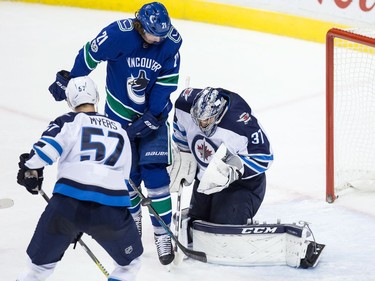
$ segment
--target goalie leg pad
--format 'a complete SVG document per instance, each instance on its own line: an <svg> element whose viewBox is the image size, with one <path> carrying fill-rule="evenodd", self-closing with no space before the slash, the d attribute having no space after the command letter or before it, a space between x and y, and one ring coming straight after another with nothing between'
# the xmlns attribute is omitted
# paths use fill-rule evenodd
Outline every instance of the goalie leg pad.
<svg viewBox="0 0 375 281"><path fill-rule="evenodd" d="M223 225L210 223L202 221L194 221L192 230L193 236L193 250L202 251L206 253L208 262L216 264L242 266L277 265L287 265L293 267L306 267L316 266L324 246L305 239L311 234L306 227L293 224L261 224L239 225ZM314 249L314 245L320 245ZM321 249L317 253L316 249ZM315 253L312 256L311 252Z"/></svg>

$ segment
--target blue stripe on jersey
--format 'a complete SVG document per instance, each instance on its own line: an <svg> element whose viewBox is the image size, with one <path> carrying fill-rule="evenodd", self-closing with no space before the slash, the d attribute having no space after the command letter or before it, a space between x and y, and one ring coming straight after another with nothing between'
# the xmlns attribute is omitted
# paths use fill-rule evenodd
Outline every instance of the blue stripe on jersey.
<svg viewBox="0 0 375 281"><path fill-rule="evenodd" d="M188 142L184 141L183 141L179 139L174 135L172 135L172 138L174 142L179 143L184 146L188 147Z"/></svg>
<svg viewBox="0 0 375 281"><path fill-rule="evenodd" d="M91 185L85 184L66 178L61 178L56 182L59 183L64 184L70 186L72 186L83 191L93 191L102 193L107 195L114 196L124 196L124 195L128 196L129 194L128 189L114 190L95 185Z"/></svg>
<svg viewBox="0 0 375 281"><path fill-rule="evenodd" d="M48 164L51 165L53 164L53 160L49 157L38 147L34 145L33 148L36 152L40 158Z"/></svg>
<svg viewBox="0 0 375 281"><path fill-rule="evenodd" d="M181 130L180 129L176 123L174 121L173 126L174 130L176 130L180 133L181 133L182 136L186 136L186 132Z"/></svg>
<svg viewBox="0 0 375 281"><path fill-rule="evenodd" d="M59 143L54 140L50 138L43 137L40 139L49 144L56 149L60 156L61 156L63 150Z"/></svg>
<svg viewBox="0 0 375 281"><path fill-rule="evenodd" d="M56 193L62 194L66 196L74 198L78 200L95 202L103 205L123 207L124 206L131 206L131 204L129 196L113 196L104 194L99 192L89 191L85 191L65 184L57 183L56 184L53 192Z"/></svg>
<svg viewBox="0 0 375 281"><path fill-rule="evenodd" d="M240 157L245 163L249 168L257 172L258 173L262 173L266 171L267 169L267 167L262 166L255 162L256 161L251 161L251 159L247 157L239 155Z"/></svg>
<svg viewBox="0 0 375 281"><path fill-rule="evenodd" d="M257 160L262 161L272 161L274 160L273 155L252 155L251 157Z"/></svg>
<svg viewBox="0 0 375 281"><path fill-rule="evenodd" d="M117 190L113 190L93 185L89 185L83 184L66 178L62 178L57 181L55 185L54 192L62 194L79 200L96 202L104 205L113 206L130 206L131 204L129 196L129 193L127 189Z"/></svg>

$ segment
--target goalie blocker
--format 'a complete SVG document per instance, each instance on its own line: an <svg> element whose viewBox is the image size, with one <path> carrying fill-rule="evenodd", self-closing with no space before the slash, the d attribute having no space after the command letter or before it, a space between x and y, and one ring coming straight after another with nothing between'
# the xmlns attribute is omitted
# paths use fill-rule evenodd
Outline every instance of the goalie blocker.
<svg viewBox="0 0 375 281"><path fill-rule="evenodd" d="M197 220L193 222L190 232L193 241L192 245L194 250L204 252L207 257L207 262L215 264L239 266L257 266L280 265L286 265L297 268L307 268L314 267L318 264L320 257L325 245L306 239L314 236L306 222L301 225L294 224L258 224L236 225L227 225L215 224ZM187 243L188 238L186 237L187 231L182 231L181 243ZM188 219L182 223L183 230L187 229Z"/></svg>

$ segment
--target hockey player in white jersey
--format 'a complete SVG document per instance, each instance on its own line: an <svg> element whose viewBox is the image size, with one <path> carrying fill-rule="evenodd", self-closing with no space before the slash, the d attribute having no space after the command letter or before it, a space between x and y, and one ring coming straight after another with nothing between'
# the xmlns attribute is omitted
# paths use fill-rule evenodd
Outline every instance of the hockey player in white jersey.
<svg viewBox="0 0 375 281"><path fill-rule="evenodd" d="M224 89L208 87L204 89L186 88L175 102L174 128L173 139L181 151L193 153L198 165L197 174L190 205L189 214L191 221L198 220L222 224L245 224L254 217L262 202L266 191L266 173L273 160L273 153L267 136L246 101L237 94ZM221 144L223 148L223 154L218 160L213 157ZM207 169L212 159L214 163Z"/></svg>
<svg viewBox="0 0 375 281"><path fill-rule="evenodd" d="M179 150L177 154L181 163L178 172L171 171L172 191L178 190L180 195L183 183L191 183L195 179L189 209L183 215L183 221L178 209L176 219L177 231L182 228L181 241L186 244L192 242L193 250L204 252L209 263L244 266L259 265L286 265L305 268L315 267L325 246L308 239L313 236L308 224L302 221L297 224L260 224L252 221L262 203L266 189L266 172L273 161L273 153L267 136L248 104L237 94L224 89L208 87L204 89L186 88L175 102L174 128L173 139ZM197 161L197 170L195 174L190 168L195 166L193 161Z"/></svg>
<svg viewBox="0 0 375 281"><path fill-rule="evenodd" d="M18 277L17 281L39 281L44 280L51 275L56 265L61 259L68 246L76 240L80 233L86 233L93 237L107 252L113 258L115 267L107 279L111 281L134 281L140 266L140 256L143 251L142 243L134 221L128 209L131 204L125 180L129 178L132 159L130 143L126 132L119 123L97 113L97 105L99 96L94 82L86 76L71 79L66 89L67 101L73 111L59 117L51 122L40 138L34 145L30 153L25 153L20 156L19 169L17 177L17 182L25 187L31 194L38 194L42 184L44 167L58 161L58 174L52 197L40 218L34 234L28 247L27 252L30 262L27 270Z"/></svg>

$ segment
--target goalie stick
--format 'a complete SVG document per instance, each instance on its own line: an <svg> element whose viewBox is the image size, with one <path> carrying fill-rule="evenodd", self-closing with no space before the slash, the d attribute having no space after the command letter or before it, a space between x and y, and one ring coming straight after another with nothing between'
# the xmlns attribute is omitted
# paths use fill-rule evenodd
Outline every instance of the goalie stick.
<svg viewBox="0 0 375 281"><path fill-rule="evenodd" d="M0 199L0 209L3 209L11 207L14 205L14 201L12 199L8 198L2 198L4 199Z"/></svg>
<svg viewBox="0 0 375 281"><path fill-rule="evenodd" d="M179 240L180 230L182 228L181 223L182 225L181 206L183 188L185 184L185 180L182 180L179 185L179 187L177 195L177 200L176 209L177 207L176 215L175 234L177 240ZM183 254L179 251L178 250L177 243L175 243L174 250L175 254L174 265L178 265L182 262L183 258Z"/></svg>
<svg viewBox="0 0 375 281"><path fill-rule="evenodd" d="M78 242L82 247L85 251L95 263L105 276L108 278L109 274L108 272L100 262L89 248L82 240L80 237L78 240ZM39 193L46 201L48 203L50 199L43 189L41 188L39 191Z"/></svg>
<svg viewBox="0 0 375 281"><path fill-rule="evenodd" d="M154 208L151 204L152 202L150 198L146 198L139 188L135 186L135 185L131 179L128 180L128 181L132 188L136 191L138 195L141 199L141 202L142 206L146 206L149 210L150 212L160 224L166 231L167 233L186 256L202 262L207 262L207 258L205 253L204 252L196 251L187 248L182 245L178 240L171 230L167 225L161 218Z"/></svg>

